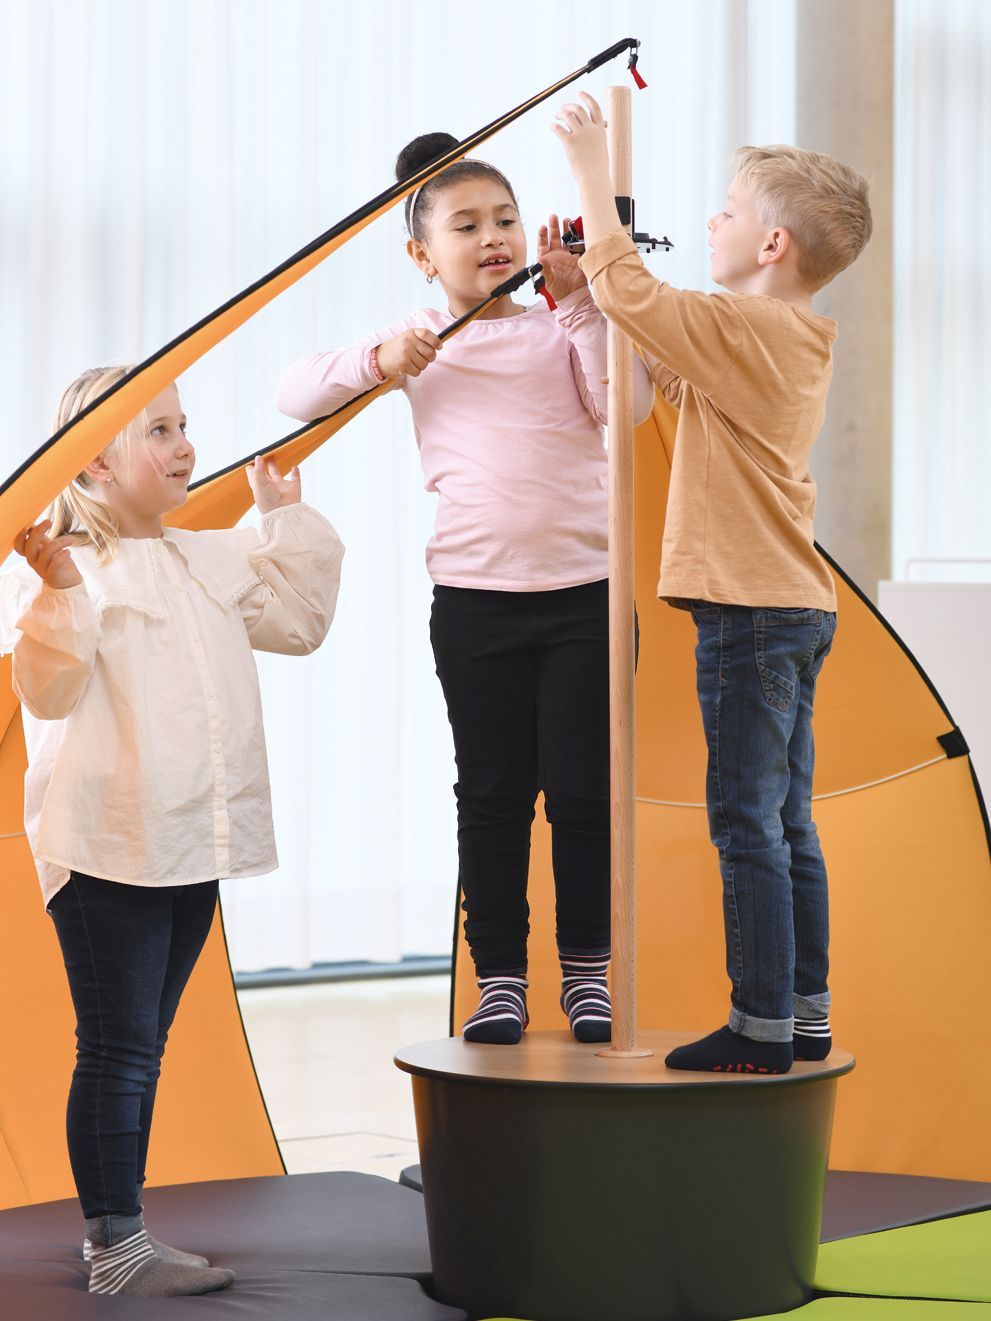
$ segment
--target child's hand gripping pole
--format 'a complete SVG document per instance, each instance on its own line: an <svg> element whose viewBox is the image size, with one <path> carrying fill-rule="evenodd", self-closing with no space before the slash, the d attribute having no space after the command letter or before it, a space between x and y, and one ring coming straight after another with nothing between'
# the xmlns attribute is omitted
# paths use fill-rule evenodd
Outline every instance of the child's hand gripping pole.
<svg viewBox="0 0 991 1321"><path fill-rule="evenodd" d="M553 308L553 300L558 300L587 287L587 279L578 262L578 255L569 250L563 241L562 226L565 234L571 232L574 223L566 216L562 223L556 214L551 214L546 225L542 225L538 230L537 251L538 260L542 267L546 289L537 287Z"/></svg>

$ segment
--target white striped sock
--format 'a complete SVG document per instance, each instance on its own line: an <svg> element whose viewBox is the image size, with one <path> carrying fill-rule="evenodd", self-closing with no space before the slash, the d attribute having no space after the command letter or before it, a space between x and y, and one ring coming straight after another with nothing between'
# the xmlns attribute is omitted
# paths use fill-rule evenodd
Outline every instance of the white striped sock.
<svg viewBox="0 0 991 1321"><path fill-rule="evenodd" d="M570 1029L578 1040L586 1042L600 1042L609 1040L611 1033L611 1002L607 984L607 974L610 958L610 952L601 952L594 954L561 954L562 982L561 1005L568 1017Z"/></svg>
<svg viewBox="0 0 991 1321"><path fill-rule="evenodd" d="M477 979L480 992L479 1008L465 1021L462 1034L467 1040L497 1042L510 1038L516 1041L520 1039L528 1021L526 1002L527 981L525 977L494 975Z"/></svg>
<svg viewBox="0 0 991 1321"><path fill-rule="evenodd" d="M112 1247L91 1246L91 1270L89 1284L89 1293L117 1294L124 1286L146 1262L154 1258L155 1254L146 1230L142 1229Z"/></svg>
<svg viewBox="0 0 991 1321"><path fill-rule="evenodd" d="M830 1021L828 1017L822 1018L810 1019L795 1017L794 1024L794 1035L815 1038L823 1038L831 1035Z"/></svg>

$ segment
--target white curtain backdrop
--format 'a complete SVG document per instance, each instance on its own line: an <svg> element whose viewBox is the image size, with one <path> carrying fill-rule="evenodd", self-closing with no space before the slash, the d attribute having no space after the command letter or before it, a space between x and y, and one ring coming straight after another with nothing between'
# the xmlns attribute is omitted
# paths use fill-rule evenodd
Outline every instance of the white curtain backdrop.
<svg viewBox="0 0 991 1321"><path fill-rule="evenodd" d="M675 252L651 261L672 282L707 287L706 218L722 203L732 148L744 142L790 141L794 125L794 16L792 0L713 0L478 6L436 0L368 5L320 0L10 0L1 4L0 99L3 133L0 257L3 297L1 467L7 473L45 438L60 390L84 366L144 357L390 183L395 153L415 134L440 128L460 136L482 125L627 34L640 36L648 92L634 93L636 189L639 225L676 242ZM422 557L434 501L424 493L406 403L390 396L349 426L303 468L304 497L332 518L348 547L338 618L324 649L308 659L260 657L281 870L274 876L225 884L224 901L235 966L243 970L448 951L456 872L453 748L426 634L431 589ZM407 262L400 211L379 220L187 373L180 384L201 475L293 429L273 408L273 386L283 367L307 350L344 343L437 297ZM514 181L531 235L550 209L572 212L576 196L545 107L501 134L481 151ZM629 77L618 61L586 82L596 94ZM962 263L982 241L978 216L966 216Z"/></svg>
<svg viewBox="0 0 991 1321"><path fill-rule="evenodd" d="M931 581L991 581L991 561L991 549L991 522L988 511L991 488L991 248L986 237L991 207L991 7L986 0L901 0L896 11L896 65L894 238L895 304L893 577ZM955 560L926 566L919 560Z"/></svg>

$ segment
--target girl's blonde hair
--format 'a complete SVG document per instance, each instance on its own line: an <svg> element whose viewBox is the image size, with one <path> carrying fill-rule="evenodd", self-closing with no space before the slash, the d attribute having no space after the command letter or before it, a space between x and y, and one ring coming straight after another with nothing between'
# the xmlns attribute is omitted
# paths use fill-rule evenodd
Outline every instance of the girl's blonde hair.
<svg viewBox="0 0 991 1321"><path fill-rule="evenodd" d="M115 556L120 541L117 516L110 507L88 494L95 486L93 480L83 471L57 496L46 515L52 522L50 537L69 536L77 545L92 545L97 549L101 562L107 562ZM95 400L127 375L133 368L127 365L91 368L80 374L63 393L53 420L53 434L61 429ZM104 456L147 436L147 418L144 410L110 441L102 452Z"/></svg>

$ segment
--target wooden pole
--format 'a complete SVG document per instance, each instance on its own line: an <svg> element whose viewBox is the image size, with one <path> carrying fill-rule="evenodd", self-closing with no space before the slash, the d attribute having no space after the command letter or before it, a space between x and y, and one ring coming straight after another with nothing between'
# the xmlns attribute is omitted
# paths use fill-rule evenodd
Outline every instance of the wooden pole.
<svg viewBox="0 0 991 1321"><path fill-rule="evenodd" d="M608 327L609 561L609 635L612 936L612 977L613 1025L611 1046L597 1053L617 1059L652 1054L636 1047L635 771L634 618L634 573L633 478L634 450L632 346L628 337L611 323ZM631 95L628 87L609 87L605 114L613 191L617 197L632 197Z"/></svg>

